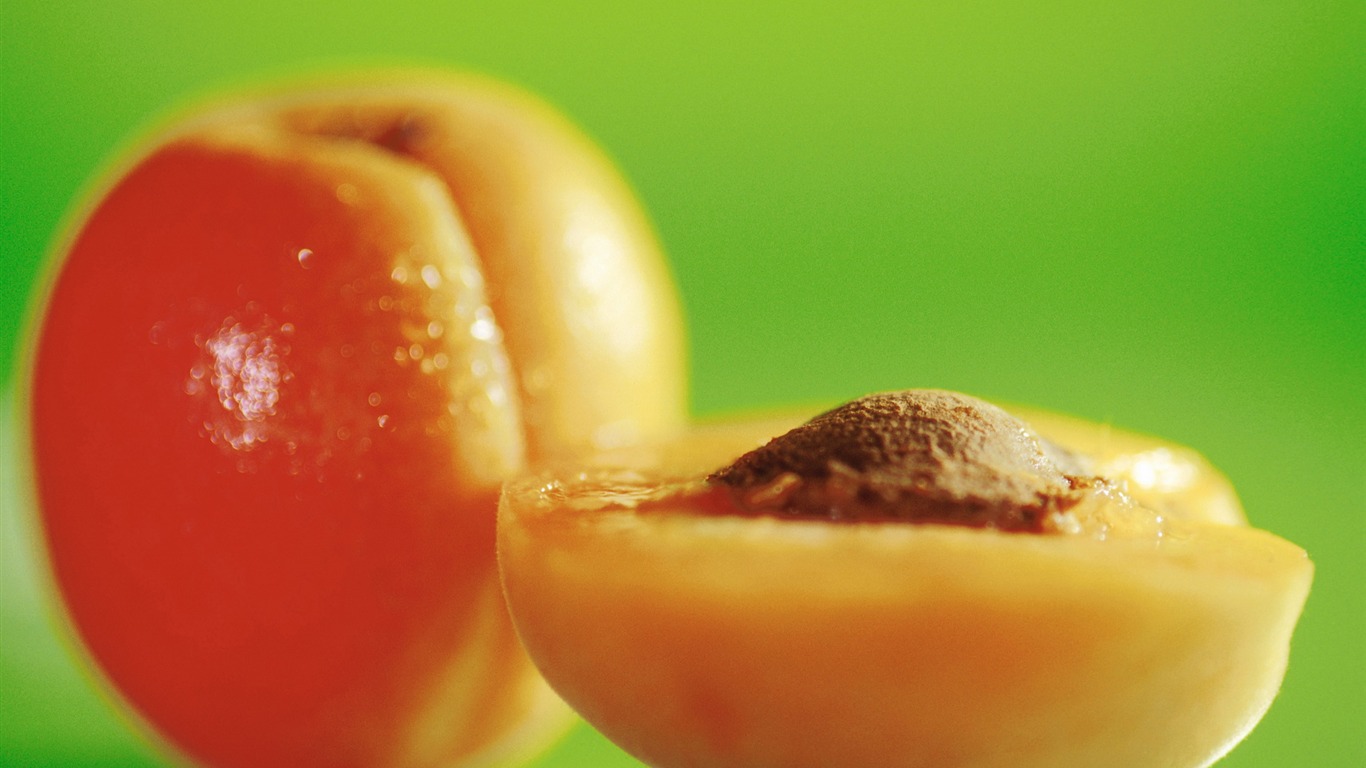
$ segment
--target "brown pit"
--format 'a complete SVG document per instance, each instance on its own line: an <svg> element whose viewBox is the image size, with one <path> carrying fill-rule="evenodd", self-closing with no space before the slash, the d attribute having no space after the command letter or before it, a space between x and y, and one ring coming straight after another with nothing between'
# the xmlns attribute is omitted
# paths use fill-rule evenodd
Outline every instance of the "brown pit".
<svg viewBox="0 0 1366 768"><path fill-rule="evenodd" d="M912 390L866 396L825 413L737 459L733 464L710 475L708 482L727 488L741 512L844 521L900 521L991 528L1005 531L1042 533L1058 530L1059 517L1082 499L1097 479L1084 475L1079 459L1048 443L1025 423L992 404L962 394L937 390Z"/></svg>

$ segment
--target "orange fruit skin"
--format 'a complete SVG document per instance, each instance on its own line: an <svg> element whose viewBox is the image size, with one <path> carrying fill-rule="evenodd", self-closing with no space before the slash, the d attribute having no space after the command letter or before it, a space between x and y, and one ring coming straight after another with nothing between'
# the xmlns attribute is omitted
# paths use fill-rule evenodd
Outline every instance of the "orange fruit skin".
<svg viewBox="0 0 1366 768"><path fill-rule="evenodd" d="M534 456L670 432L683 419L681 322L656 245L626 187L590 144L544 106L496 84L470 79L401 76L357 86L275 94L200 114L172 129L119 175L76 228L61 258L34 337L27 399L36 497L53 580L72 632L115 695L175 753L208 764L255 766L490 765L544 741L567 717L526 660L503 609L493 548L498 484ZM365 135L307 127L311 119L348 126L404 120L424 125L423 150L410 154ZM596 333L627 320L632 333Z"/></svg>
<svg viewBox="0 0 1366 768"><path fill-rule="evenodd" d="M1166 514L1117 509L1105 529L1085 520L1079 533L1033 535L935 525L825 522L725 515L670 490L784 431L771 422L706 429L641 459L606 457L578 469L548 469L506 486L500 508L499 553L508 603L523 642L550 684L587 720L628 751L654 767L911 766L918 768L1194 767L1212 763L1247 733L1270 704L1284 674L1290 636L1309 587L1312 568L1302 549L1223 517L1238 509L1227 483L1194 454L1177 446L1045 416L1030 420L1045 437L1075 436L1115 468L1156 460L1185 479L1178 487L1155 488L1152 468L1116 472L1136 495L1165 505Z"/></svg>

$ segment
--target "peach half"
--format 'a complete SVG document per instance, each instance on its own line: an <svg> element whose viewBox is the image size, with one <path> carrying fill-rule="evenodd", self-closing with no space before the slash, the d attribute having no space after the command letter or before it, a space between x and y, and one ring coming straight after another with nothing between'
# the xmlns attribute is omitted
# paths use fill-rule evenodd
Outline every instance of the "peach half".
<svg viewBox="0 0 1366 768"><path fill-rule="evenodd" d="M544 743L569 717L524 656L506 614L494 559L496 501L501 481L533 461L580 444L603 446L670 434L684 419L682 334L676 298L653 236L631 193L606 159L564 119L521 93L482 79L404 74L353 83L284 90L203 109L163 132L114 174L59 248L49 290L35 320L26 405L41 534L65 620L109 691L174 754L224 766L458 766L499 764Z"/></svg>
<svg viewBox="0 0 1366 768"><path fill-rule="evenodd" d="M548 682L592 724L642 761L663 768L794 768L826 766L904 766L920 768L1192 768L1216 761L1255 725L1275 696L1286 668L1290 637L1310 585L1312 566L1300 548L1246 525L1228 483L1194 452L1160 441L1036 412L1024 417L965 448L945 431L902 435L876 430L792 438L794 421L772 420L698 428L687 438L570 467L540 471L506 486L499 510L499 554L505 589L519 635ZM867 474L868 452L914 454L937 468L904 472L895 488Z"/></svg>

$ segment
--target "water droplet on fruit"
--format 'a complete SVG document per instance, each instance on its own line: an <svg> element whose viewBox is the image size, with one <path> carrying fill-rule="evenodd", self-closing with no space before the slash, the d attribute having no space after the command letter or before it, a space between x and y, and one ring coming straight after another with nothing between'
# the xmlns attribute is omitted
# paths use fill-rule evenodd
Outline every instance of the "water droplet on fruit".
<svg viewBox="0 0 1366 768"><path fill-rule="evenodd" d="M397 284L402 285L406 284L408 280L408 272L406 268L402 266L397 266L393 268L390 276L392 281Z"/></svg>
<svg viewBox="0 0 1366 768"><path fill-rule="evenodd" d="M393 297L386 295L380 297L378 300L378 306L380 310L387 312L392 310L395 305L395 301Z"/></svg>
<svg viewBox="0 0 1366 768"><path fill-rule="evenodd" d="M487 394L488 399L495 407L504 407L508 402L508 394L506 388L499 384L492 384L488 387Z"/></svg>
<svg viewBox="0 0 1366 768"><path fill-rule="evenodd" d="M360 199L360 194L358 189L354 184L346 183L342 183L337 186L334 193L337 200L348 206L353 206L359 203Z"/></svg>
<svg viewBox="0 0 1366 768"><path fill-rule="evenodd" d="M491 309L486 306L481 306L475 312L475 318L470 327L470 333L473 338L483 341L492 341L498 337L498 329L494 321Z"/></svg>
<svg viewBox="0 0 1366 768"><path fill-rule="evenodd" d="M444 333L444 326L438 321L432 320L434 321L429 322L427 328L427 335L432 339L440 339Z"/></svg>
<svg viewBox="0 0 1366 768"><path fill-rule="evenodd" d="M524 373L521 381L527 392L537 394L543 393L553 385L553 374L547 366L537 366Z"/></svg>
<svg viewBox="0 0 1366 768"><path fill-rule="evenodd" d="M411 359L415 360L419 360L423 358L425 351L423 347L419 344L412 344L408 349L408 354Z"/></svg>
<svg viewBox="0 0 1366 768"><path fill-rule="evenodd" d="M367 401L370 406L375 407L381 404L382 400L381 394L377 392L373 392L368 395Z"/></svg>
<svg viewBox="0 0 1366 768"><path fill-rule="evenodd" d="M1192 464L1182 460L1173 452L1165 448L1159 448L1150 451L1129 455L1111 463L1107 470L1116 475L1125 476L1140 489L1171 494L1189 487L1196 481L1196 470Z"/></svg>
<svg viewBox="0 0 1366 768"><path fill-rule="evenodd" d="M423 266L421 270L422 281L430 288L434 289L438 288L442 282L442 276L439 269L434 265L429 264Z"/></svg>
<svg viewBox="0 0 1366 768"><path fill-rule="evenodd" d="M390 418L388 414L384 414L377 417L376 422L379 427L382 428L386 427L388 423Z"/></svg>
<svg viewBox="0 0 1366 768"><path fill-rule="evenodd" d="M482 289L484 282L482 274L477 268L471 265L462 265L459 270L457 280L460 284L466 288L475 290Z"/></svg>
<svg viewBox="0 0 1366 768"><path fill-rule="evenodd" d="M310 269L312 265L311 263L314 253L311 249L304 248L299 250L296 255L298 262L303 269Z"/></svg>
<svg viewBox="0 0 1366 768"><path fill-rule="evenodd" d="M154 345L162 344L165 340L166 332L166 323L163 321L158 321L151 326L148 332L149 341Z"/></svg>

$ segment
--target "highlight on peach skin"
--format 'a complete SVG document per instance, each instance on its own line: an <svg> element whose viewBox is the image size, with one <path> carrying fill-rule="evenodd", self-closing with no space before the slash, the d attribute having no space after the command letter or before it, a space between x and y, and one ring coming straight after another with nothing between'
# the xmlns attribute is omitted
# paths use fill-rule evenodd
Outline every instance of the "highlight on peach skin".
<svg viewBox="0 0 1366 768"><path fill-rule="evenodd" d="M685 416L682 334L676 296L653 235L627 186L595 147L549 107L506 86L471 77L403 73L351 83L272 91L198 110L151 140L115 173L59 249L49 290L35 322L26 406L42 538L69 629L110 692L173 756L224 766L405 766L514 764L564 730L570 716L526 659L507 618L494 557L494 526L499 483L531 462L581 444L604 446L669 434Z"/></svg>

